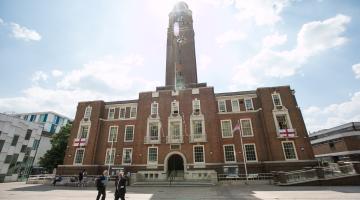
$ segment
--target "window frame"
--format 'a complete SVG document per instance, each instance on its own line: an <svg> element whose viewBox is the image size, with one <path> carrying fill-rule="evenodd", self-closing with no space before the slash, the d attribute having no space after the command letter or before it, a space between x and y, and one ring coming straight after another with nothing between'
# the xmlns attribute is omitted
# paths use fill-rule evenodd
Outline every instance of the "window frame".
<svg viewBox="0 0 360 200"><path fill-rule="evenodd" d="M218 100L218 107L219 113L226 113L227 111L226 104L226 100ZM221 103L225 104L224 105L224 110L223 111L219 108L221 108Z"/></svg>
<svg viewBox="0 0 360 200"><path fill-rule="evenodd" d="M137 117L137 106L131 106L130 109L130 118L134 119L135 118Z"/></svg>
<svg viewBox="0 0 360 200"><path fill-rule="evenodd" d="M246 162L258 162L258 157L256 148L256 144L254 143L245 143L244 146L245 156ZM255 160L248 160L246 146L253 146L254 148Z"/></svg>
<svg viewBox="0 0 360 200"><path fill-rule="evenodd" d="M151 103L151 110L150 114L152 115L156 115L157 116L158 115L159 103L158 103L155 101ZM154 111L156 107L156 114Z"/></svg>
<svg viewBox="0 0 360 200"><path fill-rule="evenodd" d="M107 143L108 142L117 142L119 129L119 126L109 126L108 139ZM112 141L111 139L110 141L111 136L111 132L112 128L116 128L115 138L116 139Z"/></svg>
<svg viewBox="0 0 360 200"><path fill-rule="evenodd" d="M194 145L193 148L193 161L195 165L198 164L204 164L206 163L205 158L205 150L204 145ZM197 162L196 159L195 153L196 155L195 148L197 147L201 147L202 149L202 159L203 161L201 162Z"/></svg>
<svg viewBox="0 0 360 200"><path fill-rule="evenodd" d="M105 162L104 160L105 165L114 165L115 162L116 148L107 148L106 151L105 158ZM108 155L111 150L111 154L114 154L113 155L113 159L111 160L111 155L110 156L110 158L109 158L111 162L109 163L108 157L109 155Z"/></svg>
<svg viewBox="0 0 360 200"><path fill-rule="evenodd" d="M201 104L200 99L199 101L196 97L192 102L192 112L193 114L197 114L196 110L198 106L198 114L202 113L201 112Z"/></svg>
<svg viewBox="0 0 360 200"><path fill-rule="evenodd" d="M86 119L90 119L92 110L92 108L89 104L85 109L84 113L84 117L82 118Z"/></svg>
<svg viewBox="0 0 360 200"><path fill-rule="evenodd" d="M122 157L122 165L131 165L132 163L133 148L123 148ZM130 163L123 162L125 161L126 151L126 150L130 150Z"/></svg>
<svg viewBox="0 0 360 200"><path fill-rule="evenodd" d="M225 144L227 145L223 145L224 158L224 162L227 163L236 163L237 161L236 156L236 152L235 145L233 144ZM233 150L234 161L229 161L227 160L225 148L228 146L230 146L234 149Z"/></svg>
<svg viewBox="0 0 360 200"><path fill-rule="evenodd" d="M254 109L253 101L252 98L245 98L244 101L245 110L248 111L253 111ZM251 107L252 108L248 108L247 103L246 105L246 101L250 101Z"/></svg>
<svg viewBox="0 0 360 200"><path fill-rule="evenodd" d="M73 165L82 165L84 160L85 154L86 149L81 147L82 148L76 148L75 155L74 153L74 158ZM81 163L76 163L77 155L78 155L78 151L81 151L79 150L83 150L82 159L81 158Z"/></svg>
<svg viewBox="0 0 360 200"><path fill-rule="evenodd" d="M115 107L112 107L108 109L108 120L112 120L115 119L115 110L116 112Z"/></svg>
<svg viewBox="0 0 360 200"><path fill-rule="evenodd" d="M179 102L175 100L171 102L171 114L175 115L179 115L180 113ZM174 112L177 111L177 113Z"/></svg>
<svg viewBox="0 0 360 200"><path fill-rule="evenodd" d="M298 160L297 150L296 149L295 142L291 140L286 140L288 141L281 141L283 153L284 157L286 161L291 160ZM289 158L291 159L286 158L286 154L285 150L284 143L291 143L294 151L295 157L296 158Z"/></svg>
<svg viewBox="0 0 360 200"><path fill-rule="evenodd" d="M125 125L124 134L124 142L133 142L134 140L135 126L136 125ZM129 127L133 127L132 130L132 136L131 140L127 140L127 128Z"/></svg>
<svg viewBox="0 0 360 200"><path fill-rule="evenodd" d="M240 112L240 106L239 99L231 99L231 102L232 112ZM234 102L237 102L237 109L234 109Z"/></svg>
<svg viewBox="0 0 360 200"><path fill-rule="evenodd" d="M150 165L157 165L158 163L159 158L158 157L158 147L156 146L150 146L152 147L148 147L147 158L147 164ZM150 149L156 149L156 161L150 161Z"/></svg>
<svg viewBox="0 0 360 200"><path fill-rule="evenodd" d="M232 120L230 119L225 119L227 120L223 120L219 121L221 122L221 130L222 138L232 138L234 137L232 125ZM230 131L231 137L230 135L228 136L224 136L224 131L223 133L224 128L223 126L223 122L230 122Z"/></svg>
<svg viewBox="0 0 360 200"><path fill-rule="evenodd" d="M272 99L274 107L279 106L283 106L280 94L276 92L275 92L270 95L272 95ZM277 105L276 106L275 99L275 98L273 97L277 96L279 100L279 103L281 104Z"/></svg>
<svg viewBox="0 0 360 200"><path fill-rule="evenodd" d="M240 119L241 131L241 136L244 137L253 137L254 135L254 133L252 123L251 118L243 118L245 119ZM244 135L243 122L244 121L249 121L251 133L251 135Z"/></svg>

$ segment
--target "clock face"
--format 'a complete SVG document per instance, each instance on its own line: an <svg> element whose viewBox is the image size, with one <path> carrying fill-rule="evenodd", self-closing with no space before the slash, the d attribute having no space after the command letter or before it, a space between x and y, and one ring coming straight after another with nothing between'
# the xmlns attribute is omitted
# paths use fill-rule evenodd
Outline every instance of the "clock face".
<svg viewBox="0 0 360 200"><path fill-rule="evenodd" d="M174 26L174 31L173 29L174 33L174 34L177 38L179 35L179 23L177 22L175 22L173 28Z"/></svg>

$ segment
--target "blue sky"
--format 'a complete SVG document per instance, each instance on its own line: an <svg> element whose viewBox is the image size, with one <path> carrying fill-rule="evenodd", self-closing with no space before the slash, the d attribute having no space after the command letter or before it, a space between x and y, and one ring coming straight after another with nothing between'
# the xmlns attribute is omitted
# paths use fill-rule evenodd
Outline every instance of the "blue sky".
<svg viewBox="0 0 360 200"><path fill-rule="evenodd" d="M120 1L113 0L101 1L77 0L49 1L31 0L27 1L11 0L0 0L0 64L1 74L0 97L0 112L28 112L52 110L73 118L76 111L77 102L101 99L107 101L115 100L136 99L139 92L153 90L165 82L165 73L166 29L168 25L168 14L177 1L136 0ZM342 1L330 0L255 0L251 1L235 0L197 0L187 2L193 14L199 81L215 87L215 92L224 92L250 90L266 86L289 85L295 90L298 103L302 110L307 127L311 131L327 128L347 122L360 120L360 55L358 51L360 44L360 2L347 0Z"/></svg>

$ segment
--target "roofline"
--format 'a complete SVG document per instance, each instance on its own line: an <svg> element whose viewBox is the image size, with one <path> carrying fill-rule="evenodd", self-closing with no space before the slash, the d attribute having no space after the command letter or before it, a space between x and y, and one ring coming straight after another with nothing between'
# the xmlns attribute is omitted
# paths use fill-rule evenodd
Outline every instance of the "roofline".
<svg viewBox="0 0 360 200"><path fill-rule="evenodd" d="M360 126L360 122L351 122L337 126L327 129L323 129L312 133L308 135L310 136L308 137L316 136L328 133L333 132L346 128L356 126Z"/></svg>
<svg viewBox="0 0 360 200"><path fill-rule="evenodd" d="M13 116L18 115L22 115L37 114L44 114L51 113L67 119L71 121L73 120L71 118L66 116L53 111L45 111L43 112L35 112L21 113L17 113L11 115Z"/></svg>

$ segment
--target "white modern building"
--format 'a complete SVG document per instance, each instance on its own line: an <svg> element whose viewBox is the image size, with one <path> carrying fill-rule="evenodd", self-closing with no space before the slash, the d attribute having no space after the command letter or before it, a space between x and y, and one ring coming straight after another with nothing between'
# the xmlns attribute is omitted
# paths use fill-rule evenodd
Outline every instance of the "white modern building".
<svg viewBox="0 0 360 200"><path fill-rule="evenodd" d="M14 116L25 120L43 125L44 129L43 130L50 133L58 133L62 127L69 123L70 123L71 119L67 117L57 113L50 111L46 112L39 112L29 113L15 114Z"/></svg>
<svg viewBox="0 0 360 200"><path fill-rule="evenodd" d="M4 182L17 181L29 174L35 157L36 157L37 151L40 141L43 128L42 125L26 121L15 117L0 113L0 182Z"/></svg>

